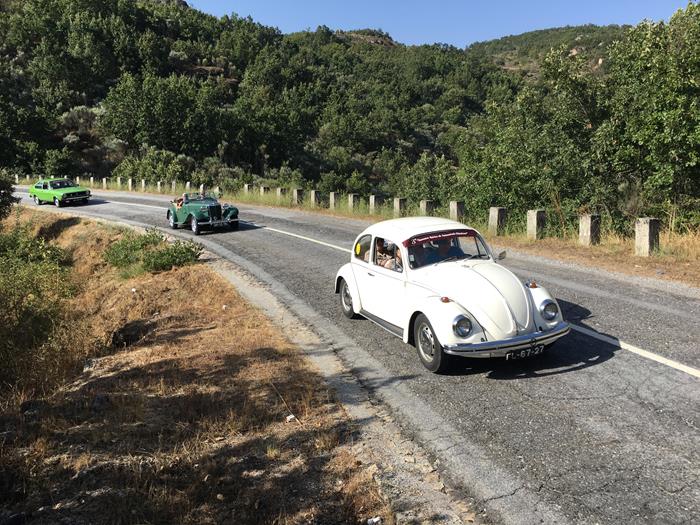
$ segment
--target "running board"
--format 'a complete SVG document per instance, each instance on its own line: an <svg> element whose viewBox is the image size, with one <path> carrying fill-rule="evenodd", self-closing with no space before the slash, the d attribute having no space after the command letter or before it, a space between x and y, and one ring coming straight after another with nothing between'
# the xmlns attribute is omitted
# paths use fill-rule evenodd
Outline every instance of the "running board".
<svg viewBox="0 0 700 525"><path fill-rule="evenodd" d="M393 335L402 339L403 339L403 329L384 320L366 311L361 309L360 312L361 315L373 322Z"/></svg>

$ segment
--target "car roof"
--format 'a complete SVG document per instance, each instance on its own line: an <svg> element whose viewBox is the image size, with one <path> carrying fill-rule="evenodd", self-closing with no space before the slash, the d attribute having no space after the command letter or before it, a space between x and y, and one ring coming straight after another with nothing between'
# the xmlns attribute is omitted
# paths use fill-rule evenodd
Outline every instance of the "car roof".
<svg viewBox="0 0 700 525"><path fill-rule="evenodd" d="M404 218L394 219L378 222L368 227L361 235L369 234L391 240L397 242L402 242L414 236L436 231L462 229L474 229L457 221L438 217L408 217Z"/></svg>

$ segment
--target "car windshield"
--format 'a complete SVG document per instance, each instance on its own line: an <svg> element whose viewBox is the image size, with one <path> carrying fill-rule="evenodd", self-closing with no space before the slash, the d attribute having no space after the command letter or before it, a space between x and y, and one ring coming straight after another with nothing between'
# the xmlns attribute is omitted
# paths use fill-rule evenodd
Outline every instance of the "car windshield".
<svg viewBox="0 0 700 525"><path fill-rule="evenodd" d="M408 250L409 266L413 269L448 261L464 259L489 259L490 255L481 237L473 230L455 230L453 231L434 232L414 237L404 243Z"/></svg>
<svg viewBox="0 0 700 525"><path fill-rule="evenodd" d="M215 195L211 194L207 194L193 193L195 194L190 194L189 199L191 201L216 201Z"/></svg>
<svg viewBox="0 0 700 525"><path fill-rule="evenodd" d="M53 189L59 189L66 188L74 187L78 186L71 180L67 179L62 179L64 180L58 180L50 182L50 187Z"/></svg>

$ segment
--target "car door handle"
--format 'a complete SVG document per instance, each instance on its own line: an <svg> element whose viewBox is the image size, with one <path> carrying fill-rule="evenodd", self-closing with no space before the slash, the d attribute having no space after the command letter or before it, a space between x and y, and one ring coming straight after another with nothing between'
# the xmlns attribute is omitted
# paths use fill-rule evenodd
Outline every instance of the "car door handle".
<svg viewBox="0 0 700 525"><path fill-rule="evenodd" d="M373 277L376 275L370 272L367 272L367 275Z"/></svg>

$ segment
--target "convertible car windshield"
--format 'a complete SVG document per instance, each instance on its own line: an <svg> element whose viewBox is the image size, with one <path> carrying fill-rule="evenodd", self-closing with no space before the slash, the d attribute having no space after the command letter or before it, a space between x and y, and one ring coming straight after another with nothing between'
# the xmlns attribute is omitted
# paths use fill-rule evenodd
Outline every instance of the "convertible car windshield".
<svg viewBox="0 0 700 525"><path fill-rule="evenodd" d="M446 261L477 258L486 259L490 257L480 236L474 230L453 230L451 231L433 232L411 238L404 243L408 250L409 265L413 269Z"/></svg>
<svg viewBox="0 0 700 525"><path fill-rule="evenodd" d="M65 180L60 180L52 181L49 186L53 189L60 189L65 188L76 187L77 185L72 181L68 179L63 179Z"/></svg>

